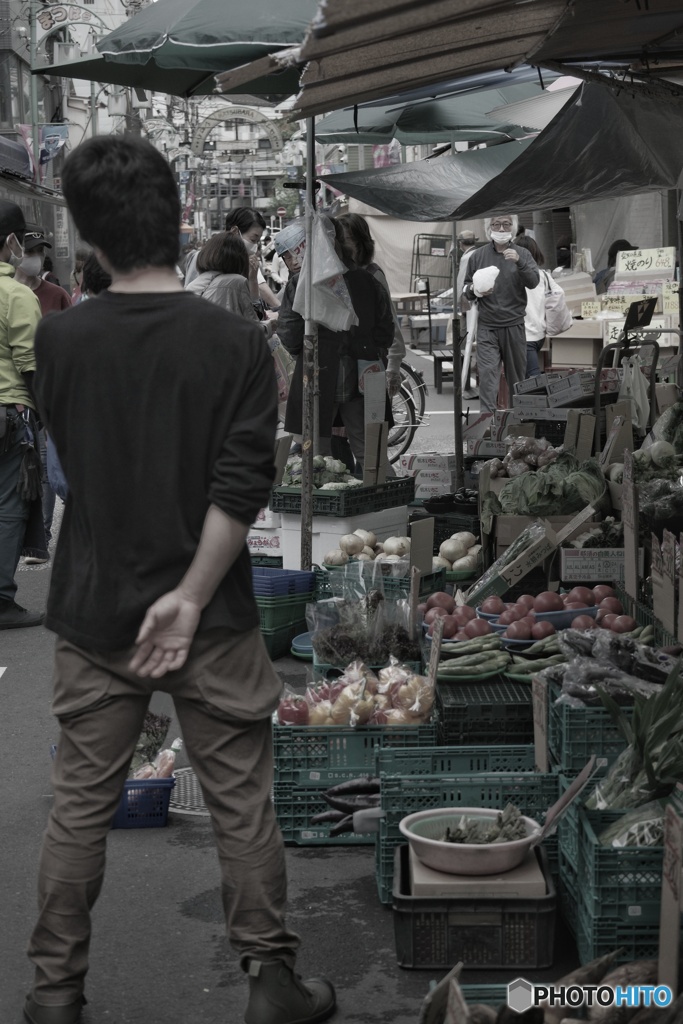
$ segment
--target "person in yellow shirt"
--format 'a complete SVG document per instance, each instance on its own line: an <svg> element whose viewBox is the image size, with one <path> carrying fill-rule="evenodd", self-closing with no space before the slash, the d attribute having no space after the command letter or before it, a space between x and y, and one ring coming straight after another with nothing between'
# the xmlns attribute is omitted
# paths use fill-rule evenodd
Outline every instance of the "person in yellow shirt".
<svg viewBox="0 0 683 1024"><path fill-rule="evenodd" d="M43 614L23 609L15 600L17 586L14 579L20 555L27 541L27 527L34 503L17 488L29 441L36 444L33 390L33 378L35 370L34 335L42 314L39 303L32 290L14 280L14 271L24 257L23 241L26 229L24 216L19 206L9 201L0 200L0 629L34 626L43 623ZM42 534L42 516L38 527Z"/></svg>

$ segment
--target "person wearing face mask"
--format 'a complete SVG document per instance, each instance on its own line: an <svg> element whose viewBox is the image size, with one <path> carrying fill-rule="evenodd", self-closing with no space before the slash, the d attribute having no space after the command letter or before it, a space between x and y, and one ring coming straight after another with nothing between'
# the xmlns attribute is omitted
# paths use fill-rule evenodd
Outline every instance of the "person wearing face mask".
<svg viewBox="0 0 683 1024"><path fill-rule="evenodd" d="M259 244L266 228L265 220L257 211L251 208L238 208L230 211L226 217L225 228L227 232L239 233L248 253L250 263L248 280L253 301L275 310L279 309L280 302L268 285L262 272L259 251Z"/></svg>
<svg viewBox="0 0 683 1024"><path fill-rule="evenodd" d="M478 308L478 320L476 340L481 411L493 413L497 407L502 362L510 394L514 393L514 385L526 377L526 338L524 325L527 302L527 288L534 289L540 282L540 272L530 252L512 242L517 232L518 220L516 215L500 214L485 220L485 231L490 243L474 250L468 260L463 290L466 299L471 302L476 301ZM486 270L497 271L494 282L482 282L479 272Z"/></svg>
<svg viewBox="0 0 683 1024"><path fill-rule="evenodd" d="M34 293L14 279L15 269L24 258L23 242L26 229L24 217L20 207L11 202L0 200L0 630L40 625L44 615L23 609L15 600L17 586L14 579L21 552L32 554L44 550L45 542L39 501L31 500L18 491L26 447L31 431L35 429L33 383L35 371L34 338L41 316L41 308Z"/></svg>

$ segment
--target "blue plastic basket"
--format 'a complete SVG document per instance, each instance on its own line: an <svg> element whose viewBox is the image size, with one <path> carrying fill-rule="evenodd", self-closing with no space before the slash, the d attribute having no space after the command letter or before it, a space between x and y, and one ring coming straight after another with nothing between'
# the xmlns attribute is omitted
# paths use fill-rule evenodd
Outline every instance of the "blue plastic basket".
<svg viewBox="0 0 683 1024"><path fill-rule="evenodd" d="M167 825L169 804L172 790L175 786L175 778L155 778L143 780L126 780L121 800L112 823L112 828L142 828L163 827Z"/></svg>
<svg viewBox="0 0 683 1024"><path fill-rule="evenodd" d="M252 566L252 575L254 594L258 597L267 597L284 596L301 593L313 592L315 588L315 574L311 571L281 569L262 566Z"/></svg>

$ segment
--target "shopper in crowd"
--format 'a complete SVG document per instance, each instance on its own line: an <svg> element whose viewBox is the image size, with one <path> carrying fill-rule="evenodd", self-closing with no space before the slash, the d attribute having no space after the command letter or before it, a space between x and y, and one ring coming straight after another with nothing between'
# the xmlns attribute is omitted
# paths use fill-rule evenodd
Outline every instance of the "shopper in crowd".
<svg viewBox="0 0 683 1024"><path fill-rule="evenodd" d="M40 304L42 315L70 308L72 304L70 295L62 288L45 280L42 275L45 249L51 247L42 230L29 228L24 237L24 257L17 266L15 273L15 279L32 290ZM42 508L46 547L25 557L25 565L46 564L49 560L49 544L51 540L55 501L55 493L49 481L47 471L47 446L45 430L43 426L39 431L40 452L42 471Z"/></svg>
<svg viewBox="0 0 683 1024"><path fill-rule="evenodd" d="M27 441L34 440L37 428L33 413L35 406L33 391L35 367L34 336L41 317L41 307L33 291L14 280L15 270L26 256L23 244L26 228L24 216L19 205L0 199L0 630L39 625L43 620L42 614L26 610L15 602L16 589L15 574L22 550L30 557L44 555L46 546L39 493L34 499L20 486L23 467L29 454Z"/></svg>
<svg viewBox="0 0 683 1024"><path fill-rule="evenodd" d="M594 276L593 281L595 285L597 294L602 294L607 292L615 277L617 256L619 252L633 250L639 247L632 244L625 239L616 239L610 246L608 250L608 255L607 266L599 271Z"/></svg>
<svg viewBox="0 0 683 1024"><path fill-rule="evenodd" d="M382 285L391 304L394 326L394 335L392 343L388 351L386 372L387 388L390 398L397 394L401 386L400 366L406 354L406 348L399 321L391 299L391 295L387 279L381 267L374 261L375 245L366 219L358 214L344 214L336 218L342 228L345 240L352 254L356 266L366 270Z"/></svg>
<svg viewBox="0 0 683 1024"><path fill-rule="evenodd" d="M82 278L83 266L90 250L82 248L76 250L74 268L70 276L70 283L72 304L76 304L80 302L82 291Z"/></svg>
<svg viewBox="0 0 683 1024"><path fill-rule="evenodd" d="M541 372L539 364L539 354L545 341L546 331L545 296L548 291L563 292L562 288L549 273L542 269L544 265L544 256L534 239L527 234L517 236L515 244L529 251L540 271L540 282L534 289L527 288L527 304L524 325L525 329L527 353L526 378L537 375Z"/></svg>
<svg viewBox="0 0 683 1024"><path fill-rule="evenodd" d="M39 862L39 916L28 946L36 976L23 1011L28 1024L75 1024L81 1017L91 929L91 912L103 882L106 842L152 693L158 688L171 693L185 744L213 822L222 876L222 896L230 939L250 980L246 1024L289 1024L322 1021L334 1011L335 993L327 980L302 983L293 971L299 939L285 924L286 878L284 851L271 798L273 775L271 717L283 689L261 638L246 537L258 510L266 504L273 480L277 397L268 348L259 329L184 291L176 275L180 205L174 174L159 152L143 138L115 135L87 139L66 159L62 188L74 222L113 279L109 291L41 324L36 339L38 405L62 458L70 489L51 581L46 625L56 633L53 710L61 724L53 775L54 798ZM196 1004L178 1008L180 1020L196 1019Z"/></svg>
<svg viewBox="0 0 683 1024"><path fill-rule="evenodd" d="M338 417L347 432L352 452L360 472L363 466L365 451L365 411L364 396L359 389L358 360L381 362L385 367L388 351L394 341L395 329L390 300L386 290L373 275L356 266L340 225L330 218L334 236L334 246L338 257L347 268L344 277L359 324L346 331L333 331L322 325L318 325L319 401L319 429L321 454L331 454L331 433ZM304 319L293 307L301 266L299 261L304 239L303 225L298 220L279 232L276 238L276 247L284 258L290 272L290 279L285 289L278 322L278 337L287 350L297 359L286 410L285 429L295 435L302 435Z"/></svg>
<svg viewBox="0 0 683 1024"><path fill-rule="evenodd" d="M247 319L261 327L268 340L277 328L277 317L269 318L262 312L260 318L252 300L248 280L250 267L247 249L239 235L231 232L221 232L209 239L200 250L197 261L198 274L186 288L190 292L217 304L230 312Z"/></svg>
<svg viewBox="0 0 683 1024"><path fill-rule="evenodd" d="M493 412L497 409L502 363L510 395L514 390L514 385L526 377L526 339L524 325L527 301L527 288L536 288L540 279L539 269L529 251L511 242L517 231L518 217L511 214L499 214L485 221L485 231L490 243L475 250L468 259L463 290L468 301L478 300L478 318L476 340L480 390L481 412ZM485 270L498 271L492 284L490 280L482 283L482 277L492 279L495 273L481 274Z"/></svg>
<svg viewBox="0 0 683 1024"><path fill-rule="evenodd" d="M54 269L51 257L46 254L43 259L43 271L42 276L44 280L61 287L61 283L58 278L54 273Z"/></svg>

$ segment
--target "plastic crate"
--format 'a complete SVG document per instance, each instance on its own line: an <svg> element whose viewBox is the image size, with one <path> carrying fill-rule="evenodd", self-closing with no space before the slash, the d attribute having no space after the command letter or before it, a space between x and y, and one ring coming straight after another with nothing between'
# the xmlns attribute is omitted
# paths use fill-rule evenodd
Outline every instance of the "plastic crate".
<svg viewBox="0 0 683 1024"><path fill-rule="evenodd" d="M144 828L163 827L167 825L169 804L172 790L175 785L175 778L156 778L141 780L126 780L120 804L112 822L112 828Z"/></svg>
<svg viewBox="0 0 683 1024"><path fill-rule="evenodd" d="M314 489L312 493L312 514L344 517L384 510L396 506L406 505L414 499L414 477L405 477L368 487L354 487L340 491L327 491ZM275 512L301 514L301 488L281 487L273 490L270 502L270 509Z"/></svg>
<svg viewBox="0 0 683 1024"><path fill-rule="evenodd" d="M432 749L416 748L395 749L385 748L376 751L376 775L426 775L506 772L535 771L535 754L533 745L515 746L486 747L472 746L455 749L451 747L436 747Z"/></svg>
<svg viewBox="0 0 683 1024"><path fill-rule="evenodd" d="M468 1004L473 1004L482 1003L493 1007L497 1009L503 1005L507 1006L508 986L503 984L478 985L475 984L471 985L461 985L460 988L464 998Z"/></svg>
<svg viewBox="0 0 683 1024"><path fill-rule="evenodd" d="M314 592L281 597L263 598L257 596L256 601L259 612L261 630L272 630L294 624L301 625L305 628L299 631L305 631L306 613L306 605L314 599Z"/></svg>
<svg viewBox="0 0 683 1024"><path fill-rule="evenodd" d="M560 912L571 934L576 937L578 929L579 914L578 905L580 897L578 872L572 865L565 855L561 835L559 841L558 866L558 892Z"/></svg>
<svg viewBox="0 0 683 1024"><path fill-rule="evenodd" d="M346 779L374 773L376 750L386 748L423 747L434 748L436 727L433 723L411 726L364 726L356 728L344 726L330 726L326 727L273 725L275 774L276 783L324 787Z"/></svg>
<svg viewBox="0 0 683 1024"><path fill-rule="evenodd" d="M314 572L309 571L272 568L264 566L252 566L252 578L255 597L271 598L297 594L309 594L313 592L316 584Z"/></svg>
<svg viewBox="0 0 683 1024"><path fill-rule="evenodd" d="M598 842L598 836L603 829L623 816L623 812L597 812L581 810L579 816L581 899L587 918L599 918L603 921L637 922L644 925L658 926L660 917L663 857L663 847L605 847Z"/></svg>
<svg viewBox="0 0 683 1024"><path fill-rule="evenodd" d="M396 848L392 901L397 960L403 968L448 970L461 959L469 969L543 968L551 966L553 961L557 896L545 855L540 851L539 861L543 870L547 888L546 895L538 898L519 899L411 896L409 886L409 849L406 844Z"/></svg>
<svg viewBox="0 0 683 1024"><path fill-rule="evenodd" d="M322 797L323 790L318 786L293 786L276 782L273 789L273 799L277 820L285 842L300 845L369 845L374 843L374 834L344 833L338 836L330 836L331 824L310 825L310 818L321 812L331 810Z"/></svg>
<svg viewBox="0 0 683 1024"><path fill-rule="evenodd" d="M272 556L251 554L252 567L259 567L282 568L282 556Z"/></svg>
<svg viewBox="0 0 683 1024"><path fill-rule="evenodd" d="M305 631L305 619L290 624L270 629L261 629L261 633L268 653L271 661L289 654L291 647L291 643L295 636Z"/></svg>
<svg viewBox="0 0 683 1024"><path fill-rule="evenodd" d="M567 424L567 420L534 420L535 434L535 438L545 438L552 446L556 447L562 445L564 441Z"/></svg>
<svg viewBox="0 0 683 1024"><path fill-rule="evenodd" d="M380 902L391 903L392 894L395 848L405 841L399 829L399 822L406 816L416 811L445 807L464 807L503 808L509 802L515 803L523 814L541 822L547 810L557 799L559 794L559 780L557 775L531 772L482 773L455 775L381 775L381 808L384 813L379 823L379 832L375 850L377 884ZM557 863L557 836L551 836L542 843L552 866Z"/></svg>
<svg viewBox="0 0 683 1024"><path fill-rule="evenodd" d="M557 704L556 700L561 695L561 687L551 683L548 688L548 746L554 763L564 772L574 774L581 771L594 753L597 757L597 766L605 766L613 762L627 744L607 709L601 706L573 707L565 703ZM621 708L626 717L633 713L629 708Z"/></svg>
<svg viewBox="0 0 683 1024"><path fill-rule="evenodd" d="M315 572L317 595L319 599L332 596L341 575L346 567L342 566L329 566L324 568L316 568ZM410 594L410 576L395 577L383 574L381 582L386 597L396 599L406 597ZM443 590L446 580L446 572L443 568L432 572L424 574L420 577L418 593L420 597L426 597L437 591ZM368 575L371 582L372 578L369 570Z"/></svg>
<svg viewBox="0 0 683 1024"><path fill-rule="evenodd" d="M469 532L479 538L480 532L480 520L477 510L477 505L475 503L473 514L449 513L434 516L434 550L437 554L441 544L455 533L464 531Z"/></svg>
<svg viewBox="0 0 683 1024"><path fill-rule="evenodd" d="M439 682L437 686L437 706L439 717L439 742L444 745L499 744L518 744L523 745L533 742L533 724L531 688L523 683L494 680L487 682L454 685Z"/></svg>
<svg viewBox="0 0 683 1024"><path fill-rule="evenodd" d="M577 946L580 962L586 964L599 957L617 950L616 964L643 959L657 959L659 955L659 924L643 924L637 919L627 922L599 917L594 917L587 912L581 900L579 900L578 909Z"/></svg>

